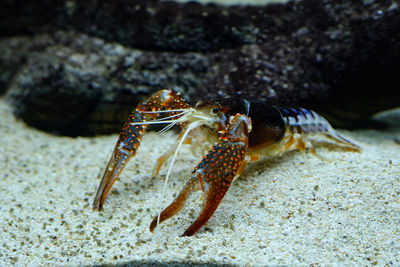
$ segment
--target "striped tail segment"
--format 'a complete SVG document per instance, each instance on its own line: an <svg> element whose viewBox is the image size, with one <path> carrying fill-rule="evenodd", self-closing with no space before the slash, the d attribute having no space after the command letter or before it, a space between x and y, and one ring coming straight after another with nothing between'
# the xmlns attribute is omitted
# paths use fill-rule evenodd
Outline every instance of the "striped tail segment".
<svg viewBox="0 0 400 267"><path fill-rule="evenodd" d="M312 110L308 110L303 108L284 108L280 107L279 109L284 119L286 124L289 129L293 134L297 133L305 135L310 134L322 134L334 141L340 144L349 150L354 151L360 151L360 147L338 134L329 123L327 120Z"/></svg>
<svg viewBox="0 0 400 267"><path fill-rule="evenodd" d="M301 133L305 134L312 133L322 133L328 131L330 124L322 117L312 110L308 110L303 108L279 108L286 122L287 128L288 126L293 133Z"/></svg>

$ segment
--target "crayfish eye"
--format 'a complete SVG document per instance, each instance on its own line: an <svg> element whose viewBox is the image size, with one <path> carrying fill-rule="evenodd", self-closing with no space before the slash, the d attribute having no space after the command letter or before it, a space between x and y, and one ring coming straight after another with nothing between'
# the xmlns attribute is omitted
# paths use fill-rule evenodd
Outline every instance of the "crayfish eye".
<svg viewBox="0 0 400 267"><path fill-rule="evenodd" d="M220 109L218 108L213 108L211 111L212 115L213 113L214 115L219 113Z"/></svg>

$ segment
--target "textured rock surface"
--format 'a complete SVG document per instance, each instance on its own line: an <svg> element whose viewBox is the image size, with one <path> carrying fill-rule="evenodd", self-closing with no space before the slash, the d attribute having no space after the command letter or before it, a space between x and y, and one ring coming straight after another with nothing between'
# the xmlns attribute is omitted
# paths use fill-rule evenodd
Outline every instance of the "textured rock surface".
<svg viewBox="0 0 400 267"><path fill-rule="evenodd" d="M350 127L359 125L378 111L399 106L400 100L395 94L399 85L396 71L400 66L400 9L398 1L322 1L308 0L289 3L285 5L268 5L264 7L234 7L213 5L185 4L149 1L145 4L129 5L122 1L44 2L40 5L27 3L26 7L19 9L20 1L4 2L3 17L0 27L3 38L0 45L0 86L7 89L7 98L15 107L16 113L30 124L43 129L69 135L82 135L118 131L128 114L140 99L152 92L164 88L173 88L181 91L189 101L237 94L269 101L275 104L313 108L327 116L338 125ZM9 37L22 34L29 35L24 37ZM90 37L80 31L100 38ZM74 32L57 31L61 29ZM41 16L44 11L48 16Z"/></svg>
<svg viewBox="0 0 400 267"><path fill-rule="evenodd" d="M265 7L252 6L248 7L211 5L201 5L195 2L183 3L176 3L171 1L111 0L99 1L93 0L85 1L63 0L59 1L43 0L37 2L22 0L9 0L3 2L0 14L2 18L0 25L0 36L54 32L60 29L77 31L82 32L133 47L141 48L145 50L194 51L206 51L239 46L248 43L262 42L272 34L276 34L289 23L285 18L278 21L274 18L277 14L282 13L286 16L291 13L291 8L280 5L269 5Z"/></svg>
<svg viewBox="0 0 400 267"><path fill-rule="evenodd" d="M25 37L20 37L0 42L0 47L5 46L7 51L14 51L14 55L8 60L21 63L17 73L15 74L6 94L7 99L16 107L16 114L32 125L42 129L69 135L105 133L119 130L128 113L134 108L136 103L154 91L163 88L174 88L185 93L185 96L194 95L199 83L208 75L214 75L207 70L213 65L213 56L204 56L194 53L177 54L169 52L149 52L127 48L115 43L105 43L102 39L91 38L84 34L59 32L54 35L41 35L33 38Z"/></svg>

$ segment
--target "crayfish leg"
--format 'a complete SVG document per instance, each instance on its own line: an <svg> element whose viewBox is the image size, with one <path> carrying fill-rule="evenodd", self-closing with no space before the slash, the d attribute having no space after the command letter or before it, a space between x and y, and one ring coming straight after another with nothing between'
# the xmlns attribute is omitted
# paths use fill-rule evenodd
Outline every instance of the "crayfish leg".
<svg viewBox="0 0 400 267"><path fill-rule="evenodd" d="M190 145L190 149L193 155L201 155L207 152L210 148L211 144L217 142L218 138L215 137L214 133L209 130L209 128L203 127L205 128L198 127L190 130L190 131L183 141L182 144ZM185 129L185 128L181 131L175 144L171 146L168 150L157 159L153 171L153 175L154 177L158 176L159 172L160 172L161 168L164 164L174 153L178 148L179 141L184 137L185 133Z"/></svg>
<svg viewBox="0 0 400 267"><path fill-rule="evenodd" d="M156 177L158 176L162 166L175 152L178 148L179 140L181 140L182 139L185 132L184 130L180 132L180 133L176 143L173 145L164 153L156 160L156 163L153 170L153 176ZM183 144L190 144L192 139L190 137L186 137L184 141L183 139Z"/></svg>

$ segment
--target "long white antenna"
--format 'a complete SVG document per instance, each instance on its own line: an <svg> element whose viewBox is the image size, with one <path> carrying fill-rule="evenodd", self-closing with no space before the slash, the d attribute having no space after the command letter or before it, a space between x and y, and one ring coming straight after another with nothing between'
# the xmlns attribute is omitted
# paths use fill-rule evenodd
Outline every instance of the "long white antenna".
<svg viewBox="0 0 400 267"><path fill-rule="evenodd" d="M164 202L165 198L165 193L168 181L172 168L173 165L179 150L189 132L193 129L205 123L203 122L205 121L196 121L190 124L189 124L187 128L179 141L179 142L176 148L170 165L168 169L165 181L164 186L162 193L162 199L161 204ZM162 207L161 206L157 216L157 225L159 225L161 212Z"/></svg>
<svg viewBox="0 0 400 267"><path fill-rule="evenodd" d="M176 122L178 121L171 123L158 132L158 134L162 134L169 130L170 129L179 122Z"/></svg>
<svg viewBox="0 0 400 267"><path fill-rule="evenodd" d="M134 125L152 124L158 124L167 123L180 122L179 119L179 118L175 120L167 120L169 119L180 116L183 116L189 113L189 110L186 110L182 112L178 114L177 114L162 118L154 120L141 122L134 122L129 124Z"/></svg>

